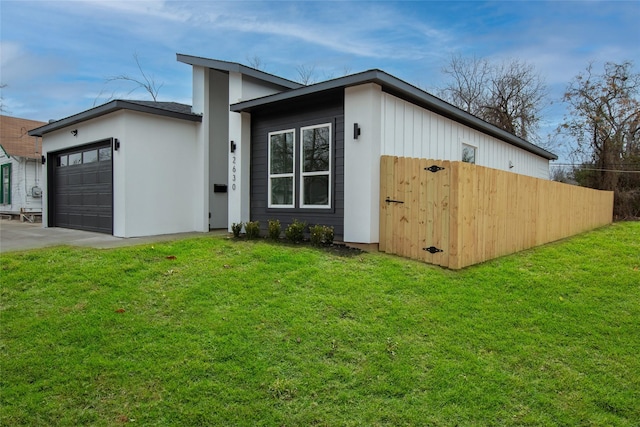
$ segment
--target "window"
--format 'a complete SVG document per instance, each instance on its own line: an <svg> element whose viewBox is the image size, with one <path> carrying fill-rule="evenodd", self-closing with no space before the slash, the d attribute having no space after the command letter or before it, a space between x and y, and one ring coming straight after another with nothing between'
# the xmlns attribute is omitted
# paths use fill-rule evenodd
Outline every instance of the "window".
<svg viewBox="0 0 640 427"><path fill-rule="evenodd" d="M462 143L462 161L465 162L475 164L476 162L476 147Z"/></svg>
<svg viewBox="0 0 640 427"><path fill-rule="evenodd" d="M77 165L82 164L82 153L74 153L68 155L68 165Z"/></svg>
<svg viewBox="0 0 640 427"><path fill-rule="evenodd" d="M11 204L11 163L0 166L0 178L1 182L0 193L0 204L4 204L6 205Z"/></svg>
<svg viewBox="0 0 640 427"><path fill-rule="evenodd" d="M111 152L111 147L107 147L99 149L99 153L98 158L99 156L99 161L107 161L111 160L112 153Z"/></svg>
<svg viewBox="0 0 640 427"><path fill-rule="evenodd" d="M293 129L284 131L269 133L269 184L268 193L269 200L268 207L289 208L294 207L294 187L295 165L295 131Z"/></svg>
<svg viewBox="0 0 640 427"><path fill-rule="evenodd" d="M301 129L301 207L310 208L329 208L331 197L331 159L332 155L331 138L331 124L323 124L321 125L306 127Z"/></svg>
<svg viewBox="0 0 640 427"><path fill-rule="evenodd" d="M60 167L64 167L68 165L68 156L66 155L60 155L59 157L58 155L58 160L57 165Z"/></svg>
<svg viewBox="0 0 640 427"><path fill-rule="evenodd" d="M83 152L83 163L93 163L98 161L98 151L96 150L91 150Z"/></svg>

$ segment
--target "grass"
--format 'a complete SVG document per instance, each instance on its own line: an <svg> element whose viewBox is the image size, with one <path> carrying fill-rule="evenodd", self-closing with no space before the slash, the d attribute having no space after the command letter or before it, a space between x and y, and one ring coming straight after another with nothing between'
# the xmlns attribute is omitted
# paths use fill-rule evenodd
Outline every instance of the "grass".
<svg viewBox="0 0 640 427"><path fill-rule="evenodd" d="M62 247L1 255L0 354L0 424L15 426L139 425L362 426L432 425L436 426L547 425L638 426L640 415L640 223L619 223L590 233L455 272L383 254L357 254L347 257L316 249L257 241L239 241L207 237L109 251Z"/></svg>

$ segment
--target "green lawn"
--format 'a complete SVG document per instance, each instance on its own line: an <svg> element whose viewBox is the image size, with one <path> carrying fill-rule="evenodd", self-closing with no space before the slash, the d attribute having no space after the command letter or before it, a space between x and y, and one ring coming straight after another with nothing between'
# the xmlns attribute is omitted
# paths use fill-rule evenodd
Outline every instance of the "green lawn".
<svg viewBox="0 0 640 427"><path fill-rule="evenodd" d="M632 426L640 425L640 223L619 223L584 235L455 272L383 254L341 255L322 250L258 241L237 241L208 236L175 242L108 250L62 247L1 255L0 426L148 425L205 426L415 426L563 425Z"/></svg>

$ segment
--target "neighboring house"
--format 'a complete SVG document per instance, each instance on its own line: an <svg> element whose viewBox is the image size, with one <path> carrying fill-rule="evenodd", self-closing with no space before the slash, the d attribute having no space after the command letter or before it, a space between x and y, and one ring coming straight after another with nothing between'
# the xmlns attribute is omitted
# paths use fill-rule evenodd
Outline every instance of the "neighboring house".
<svg viewBox="0 0 640 427"><path fill-rule="evenodd" d="M115 101L33 130L29 134L42 137L47 170L44 226L60 226L101 231L124 237L227 228L233 223L259 220L264 229L268 219L280 219L284 226L295 218L308 223L334 226L337 239L355 243L378 243L379 220L380 155L390 155L471 161L481 165L548 179L549 161L557 157L541 148L501 130L409 84L377 69L307 86L234 63L178 54L177 60L193 67L193 107L180 106L184 111L167 110L165 103ZM69 166L88 152L89 164L77 163L77 173ZM96 168L109 151L103 172L90 172ZM72 201L72 193L85 193Z"/></svg>
<svg viewBox="0 0 640 427"><path fill-rule="evenodd" d="M40 213L42 209L41 150L39 138L28 135L28 130L46 124L43 122L1 115L0 117L0 213L15 215L22 213Z"/></svg>

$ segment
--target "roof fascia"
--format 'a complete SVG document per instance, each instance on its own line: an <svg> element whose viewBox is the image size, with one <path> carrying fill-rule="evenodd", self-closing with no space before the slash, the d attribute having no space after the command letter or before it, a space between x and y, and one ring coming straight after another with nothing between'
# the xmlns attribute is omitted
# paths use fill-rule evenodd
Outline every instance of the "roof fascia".
<svg viewBox="0 0 640 427"><path fill-rule="evenodd" d="M0 149L2 149L2 150L6 156L7 158L11 159L11 155L7 152L1 144L0 145Z"/></svg>
<svg viewBox="0 0 640 427"><path fill-rule="evenodd" d="M319 93L324 91L367 83L376 81L378 70L370 70L364 72L326 81L296 89L234 104L230 105L230 110L236 112L251 112L254 108L269 104L276 102L283 101L303 96Z"/></svg>
<svg viewBox="0 0 640 427"><path fill-rule="evenodd" d="M299 83L277 76L252 68L243 65L238 63L212 59L193 56L177 53L177 61L196 66L200 66L226 72L234 72L243 74L254 78L263 81L288 89L296 89L305 86Z"/></svg>
<svg viewBox="0 0 640 427"><path fill-rule="evenodd" d="M41 137L45 134L92 119L123 109L168 117L197 122L201 122L203 117L193 114L186 114L140 104L123 100L115 100L108 103L60 120L48 124L29 131L29 135Z"/></svg>
<svg viewBox="0 0 640 427"><path fill-rule="evenodd" d="M542 148L497 127L442 100L418 88L380 70L370 70L364 72L327 81L297 89L231 105L230 110L236 112L250 112L254 109L271 103L283 101L332 89L359 85L372 82L380 85L385 92L394 95L465 125L495 137L510 144L550 160L557 160L556 155Z"/></svg>

